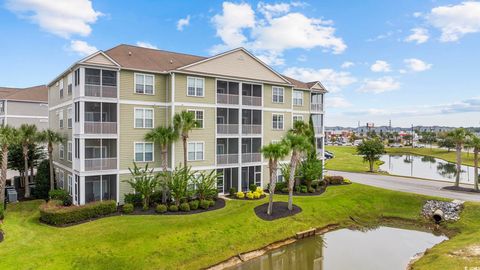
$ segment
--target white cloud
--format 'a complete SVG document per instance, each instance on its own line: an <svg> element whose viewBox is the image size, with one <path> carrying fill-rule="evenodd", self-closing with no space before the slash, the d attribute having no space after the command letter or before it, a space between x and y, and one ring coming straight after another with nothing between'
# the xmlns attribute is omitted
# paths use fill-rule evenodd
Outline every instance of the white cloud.
<svg viewBox="0 0 480 270"><path fill-rule="evenodd" d="M422 16L423 14L420 12L414 12L413 15L413 17L417 18Z"/></svg>
<svg viewBox="0 0 480 270"><path fill-rule="evenodd" d="M415 42L418 44L425 43L429 38L429 34L427 29L423 28L414 28L410 30L412 33L404 40L407 42Z"/></svg>
<svg viewBox="0 0 480 270"><path fill-rule="evenodd" d="M355 65L353 62L347 61L343 63L342 62L341 68L345 68L344 69L352 67Z"/></svg>
<svg viewBox="0 0 480 270"><path fill-rule="evenodd" d="M442 33L440 39L443 42L450 42L459 40L460 38L469 33L475 33L480 32L480 2L476 1L466 1L456 5L449 5L436 7L432 9L430 13L425 16L429 23L433 26L439 29Z"/></svg>
<svg viewBox="0 0 480 270"><path fill-rule="evenodd" d="M370 69L374 72L390 72L391 70L389 63L385 61L381 60L377 60L374 64L371 65Z"/></svg>
<svg viewBox="0 0 480 270"><path fill-rule="evenodd" d="M270 18L273 16L278 16L289 12L290 10L290 5L291 4L287 3L267 4L263 2L259 2L257 6L257 10L263 14L266 18Z"/></svg>
<svg viewBox="0 0 480 270"><path fill-rule="evenodd" d="M384 39L391 37L394 33L393 31L388 31L387 33L378 35L372 38L367 39L368 42L371 42Z"/></svg>
<svg viewBox="0 0 480 270"><path fill-rule="evenodd" d="M154 49L158 49L158 47L148 42L142 41L137 41L136 44L137 46L147 48Z"/></svg>
<svg viewBox="0 0 480 270"><path fill-rule="evenodd" d="M325 101L327 106L333 108L346 108L351 106L353 105L344 98L345 97L337 96L332 96L326 95L325 97Z"/></svg>
<svg viewBox="0 0 480 270"><path fill-rule="evenodd" d="M69 50L70 50L83 56L86 56L94 53L98 51L99 50L95 47L88 44L87 42L79 40L71 40Z"/></svg>
<svg viewBox="0 0 480 270"><path fill-rule="evenodd" d="M405 59L404 62L409 70L414 72L418 72L425 71L431 68L432 64L429 64L419 59L411 58L409 59Z"/></svg>
<svg viewBox="0 0 480 270"><path fill-rule="evenodd" d="M341 89L354 83L358 80L348 72L342 71L343 72L338 72L332 69L316 69L296 67L291 67L284 70L284 74L295 79L300 80L306 82L319 81L326 87L328 91L332 92L336 92L341 91Z"/></svg>
<svg viewBox="0 0 480 270"><path fill-rule="evenodd" d="M186 18L182 18L177 21L177 30L179 31L183 31L184 28L189 25L190 21L190 16L189 14Z"/></svg>
<svg viewBox="0 0 480 270"><path fill-rule="evenodd" d="M362 85L356 90L359 92L372 93L377 94L390 91L396 90L400 87L400 83L395 80L394 78L387 76L376 79L365 79Z"/></svg>
<svg viewBox="0 0 480 270"><path fill-rule="evenodd" d="M22 18L25 18L40 26L40 28L50 33L60 36L64 38L68 38L73 35L87 36L92 32L91 24L95 23L102 13L93 9L91 1L87 0L72 0L68 1L46 0L7 0L6 6L11 11L17 14Z"/></svg>

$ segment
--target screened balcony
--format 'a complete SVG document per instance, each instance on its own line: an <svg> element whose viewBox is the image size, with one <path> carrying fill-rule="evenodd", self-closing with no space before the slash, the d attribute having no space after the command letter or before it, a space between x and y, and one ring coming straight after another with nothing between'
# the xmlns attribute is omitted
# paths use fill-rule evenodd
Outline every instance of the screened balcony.
<svg viewBox="0 0 480 270"><path fill-rule="evenodd" d="M237 109L217 108L217 134L239 134L239 110Z"/></svg>
<svg viewBox="0 0 480 270"><path fill-rule="evenodd" d="M259 138L242 138L242 150L241 155L242 159L242 163L260 162L261 160L261 139Z"/></svg>
<svg viewBox="0 0 480 270"><path fill-rule="evenodd" d="M217 82L217 103L220 104L227 104L238 105L239 103L239 83L237 82L231 82L219 80Z"/></svg>
<svg viewBox="0 0 480 270"><path fill-rule="evenodd" d="M117 98L117 71L88 68L85 68L85 96L98 97Z"/></svg>
<svg viewBox="0 0 480 270"><path fill-rule="evenodd" d="M251 110L246 109L242 110L242 134L245 135L257 135L261 134L262 130L262 114L260 110Z"/></svg>
<svg viewBox="0 0 480 270"><path fill-rule="evenodd" d="M220 138L218 139L217 140L217 164L234 164L239 163L238 138Z"/></svg>
<svg viewBox="0 0 480 270"><path fill-rule="evenodd" d="M312 114L312 118L314 129L315 135L322 135L323 137L323 115L317 114Z"/></svg>
<svg viewBox="0 0 480 270"><path fill-rule="evenodd" d="M85 139L85 171L108 170L117 169L117 139Z"/></svg>
<svg viewBox="0 0 480 270"><path fill-rule="evenodd" d="M87 134L117 134L117 104L113 103L89 102L85 102L85 117L84 132Z"/></svg>
<svg viewBox="0 0 480 270"><path fill-rule="evenodd" d="M225 168L223 169L217 169L217 174L219 175L217 178L217 189L219 193L223 193L224 194L228 193L231 188L234 188L235 190L239 190L238 185L239 187L239 183L238 176L239 168Z"/></svg>
<svg viewBox="0 0 480 270"><path fill-rule="evenodd" d="M249 190L249 186L252 185L261 186L261 166L249 166L247 167L242 167L241 170L241 179L242 183L241 185L242 191L247 191Z"/></svg>
<svg viewBox="0 0 480 270"><path fill-rule="evenodd" d="M260 85L254 84L242 83L242 103L243 105L252 106L262 106L262 86Z"/></svg>
<svg viewBox="0 0 480 270"><path fill-rule="evenodd" d="M311 111L316 112L322 112L323 110L323 94L319 93L312 93L311 96Z"/></svg>
<svg viewBox="0 0 480 270"><path fill-rule="evenodd" d="M97 176L85 176L85 203L88 203L96 201L111 200L116 200L117 188L117 175L99 175Z"/></svg>

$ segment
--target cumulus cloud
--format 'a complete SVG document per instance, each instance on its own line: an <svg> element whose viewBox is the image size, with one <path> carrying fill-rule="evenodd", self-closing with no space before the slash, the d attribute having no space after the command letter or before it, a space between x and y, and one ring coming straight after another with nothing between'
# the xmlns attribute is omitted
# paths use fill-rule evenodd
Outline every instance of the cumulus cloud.
<svg viewBox="0 0 480 270"><path fill-rule="evenodd" d="M23 18L25 18L34 23L39 25L42 30L67 39L73 35L87 36L92 32L91 24L95 23L102 13L93 9L91 1L87 0L72 0L68 1L46 0L7 0L6 7L11 11Z"/></svg>
<svg viewBox="0 0 480 270"><path fill-rule="evenodd" d="M465 35L471 33L476 33L480 32L480 2L476 1L466 1L456 5L450 5L435 7L425 16L429 23L441 31L440 41L447 42L457 41Z"/></svg>
<svg viewBox="0 0 480 270"><path fill-rule="evenodd" d="M425 43L429 38L429 34L427 29L423 28L414 28L410 30L412 33L404 40L407 42L415 42L418 44Z"/></svg>
<svg viewBox="0 0 480 270"><path fill-rule="evenodd" d="M370 69L374 72L390 72L391 70L389 63L385 61L381 60L377 60L374 64L371 65Z"/></svg>
<svg viewBox="0 0 480 270"><path fill-rule="evenodd" d="M385 76L377 79L365 79L363 83L357 90L358 92L371 93L377 94L386 92L396 90L400 88L400 83L394 79L395 78L389 76Z"/></svg>
<svg viewBox="0 0 480 270"><path fill-rule="evenodd" d="M328 107L333 108L346 108L351 106L353 105L344 98L345 97L337 96L332 96L326 95L325 98L325 102Z"/></svg>
<svg viewBox="0 0 480 270"><path fill-rule="evenodd" d="M190 21L190 16L189 14L186 18L182 18L177 21L177 30L179 31L183 31L184 28L189 25Z"/></svg>
<svg viewBox="0 0 480 270"><path fill-rule="evenodd" d="M137 46L147 48L154 49L158 49L158 47L148 42L142 41L137 41L136 44Z"/></svg>
<svg viewBox="0 0 480 270"><path fill-rule="evenodd" d="M338 72L332 69L318 69L295 67L291 67L284 70L284 74L290 77L306 82L319 81L326 87L328 91L333 92L339 92L345 87L354 83L358 80L348 72L342 71L343 72Z"/></svg>
<svg viewBox="0 0 480 270"><path fill-rule="evenodd" d="M229 2L223 2L222 14L217 14L211 19L216 29L216 34L223 42L214 46L211 50L212 53L217 53L224 50L239 47L246 47L262 57L262 59L267 61L267 64L280 65L284 63L283 56L283 51L291 49L309 49L320 47L335 54L342 53L347 47L341 38L334 35L336 30L333 26L332 21L308 17L301 13L291 11L292 7L299 7L290 3L266 4L262 2L257 5L256 12L249 3L241 3L237 4Z"/></svg>
<svg viewBox="0 0 480 270"><path fill-rule="evenodd" d="M88 44L87 42L79 40L71 40L70 43L69 50L79 54L79 55L86 56L94 53L98 51L99 50L95 47Z"/></svg>
<svg viewBox="0 0 480 270"><path fill-rule="evenodd" d="M405 59L404 62L409 70L413 72L418 72L425 71L431 68L432 64L429 64L419 59L413 58L409 58L411 59Z"/></svg>
<svg viewBox="0 0 480 270"><path fill-rule="evenodd" d="M347 61L343 63L342 62L341 68L345 68L344 69L352 67L355 65L353 62Z"/></svg>

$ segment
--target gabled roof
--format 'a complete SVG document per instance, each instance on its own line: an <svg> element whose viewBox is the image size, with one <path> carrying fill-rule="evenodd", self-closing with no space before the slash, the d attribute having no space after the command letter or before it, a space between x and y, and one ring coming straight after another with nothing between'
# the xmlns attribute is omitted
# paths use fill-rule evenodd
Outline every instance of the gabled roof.
<svg viewBox="0 0 480 270"><path fill-rule="evenodd" d="M327 91L323 85L318 81L310 82L303 82L284 75L281 75L293 84L295 89L309 90L318 91Z"/></svg>
<svg viewBox="0 0 480 270"><path fill-rule="evenodd" d="M36 102L43 102L48 103L48 91L46 85L39 85L35 86L26 88L12 88L0 87L0 99L7 100L23 101Z"/></svg>

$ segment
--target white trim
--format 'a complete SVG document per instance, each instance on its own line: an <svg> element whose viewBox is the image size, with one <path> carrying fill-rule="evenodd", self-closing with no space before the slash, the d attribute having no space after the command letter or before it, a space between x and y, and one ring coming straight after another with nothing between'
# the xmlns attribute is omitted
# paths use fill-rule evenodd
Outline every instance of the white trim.
<svg viewBox="0 0 480 270"><path fill-rule="evenodd" d="M153 142L143 141L135 141L133 144L134 161L140 163L144 163L155 162L154 154L155 150L155 145ZM152 144L152 160L150 161L145 161L145 144ZM143 161L140 161L136 160L136 144L143 144Z"/></svg>
<svg viewBox="0 0 480 270"><path fill-rule="evenodd" d="M119 100L120 105L121 104L132 105L153 106L167 107L172 105L172 103L168 102L157 102L145 101L133 100L129 100L121 99L123 100Z"/></svg>
<svg viewBox="0 0 480 270"><path fill-rule="evenodd" d="M272 127L271 125L272 130L277 131L285 130L285 117L284 113L272 113ZM273 120L274 116L282 116L282 126L281 130L280 128L274 128L273 124L274 122Z"/></svg>
<svg viewBox="0 0 480 270"><path fill-rule="evenodd" d="M294 120L295 117L300 117L301 119L301 121L305 121L304 116L305 115L299 114L292 114L292 128L295 121Z"/></svg>
<svg viewBox="0 0 480 270"><path fill-rule="evenodd" d="M200 161L204 161L205 159L205 142L203 141L188 141L187 144L187 161L191 162ZM194 160L190 160L189 157L189 152L188 148L189 144L195 144L195 148L194 151L195 155L195 159ZM202 159L197 159L196 155L197 151L196 146L198 144L202 144ZM215 156L216 158L216 155Z"/></svg>
<svg viewBox="0 0 480 270"><path fill-rule="evenodd" d="M29 115L8 115L4 114L3 116L2 114L2 117L19 118L23 118L40 119L47 119L50 117L46 116Z"/></svg>
<svg viewBox="0 0 480 270"><path fill-rule="evenodd" d="M49 111L56 110L60 108L64 107L68 105L71 105L73 102L74 101L70 99L70 100L63 102L54 106L49 106Z"/></svg>
<svg viewBox="0 0 480 270"><path fill-rule="evenodd" d="M186 91L186 96L191 97L205 97L205 78L201 77L189 76L187 76ZM189 85L188 83L189 79L194 79L195 83L195 95L189 95L188 91ZM201 80L202 82L202 95L197 95L197 80Z"/></svg>
<svg viewBox="0 0 480 270"><path fill-rule="evenodd" d="M134 107L134 126L132 126L136 129L153 129L155 126L154 116L155 112L154 108L135 107ZM137 127L136 124L136 111L138 110L143 110L143 127ZM152 127L146 127L145 122L146 124L146 119L145 114L146 116L145 111L147 110L151 110L152 112Z"/></svg>
<svg viewBox="0 0 480 270"><path fill-rule="evenodd" d="M134 72L134 87L133 92L134 94L145 95L150 96L155 95L155 75L153 74L142 73ZM137 92L136 88L137 82L137 75L143 76L144 78L144 82L143 84L144 88L144 92L142 93ZM146 78L147 76L151 76L153 78L152 87L152 93L146 93Z"/></svg>

